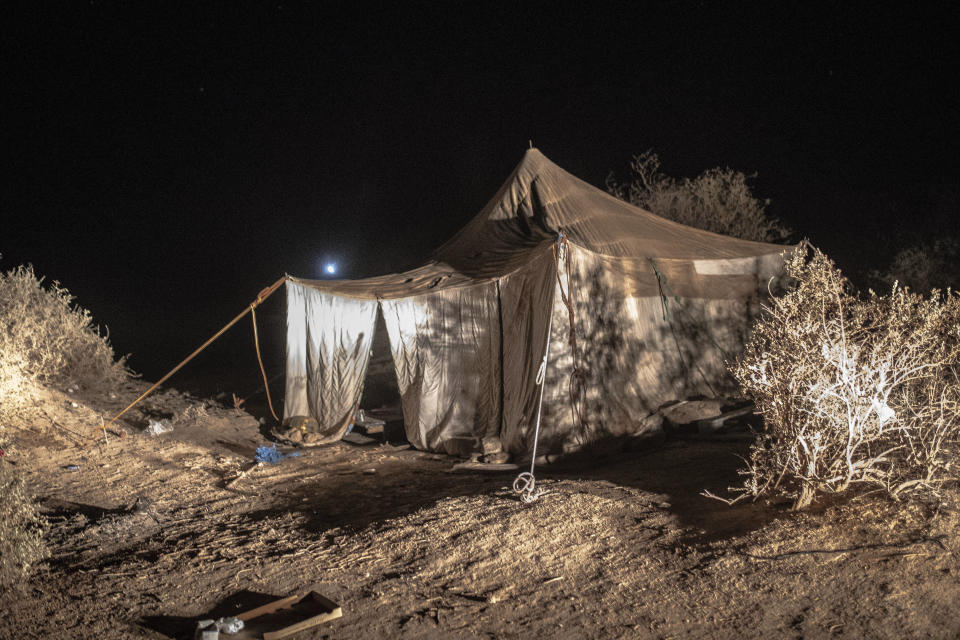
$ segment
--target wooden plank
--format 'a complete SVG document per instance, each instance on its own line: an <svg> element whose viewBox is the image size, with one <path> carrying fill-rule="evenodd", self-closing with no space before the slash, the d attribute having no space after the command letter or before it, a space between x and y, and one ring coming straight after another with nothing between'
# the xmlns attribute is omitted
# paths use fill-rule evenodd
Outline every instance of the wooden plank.
<svg viewBox="0 0 960 640"><path fill-rule="evenodd" d="M318 601L322 606L332 612L332 611L340 609L339 605L316 591L312 591L312 595L314 600Z"/></svg>
<svg viewBox="0 0 960 640"><path fill-rule="evenodd" d="M331 612L315 616L295 624L273 632L265 632L263 636L264 640L281 640L299 632L329 621L342 617L342 609L338 606Z"/></svg>
<svg viewBox="0 0 960 640"><path fill-rule="evenodd" d="M240 620L246 621L259 616L269 614L290 606L301 600L305 594L299 594L268 603L260 607L242 613L236 616Z"/></svg>
<svg viewBox="0 0 960 640"><path fill-rule="evenodd" d="M293 595L267 604L252 610L242 613L236 617L253 626L258 625L254 618L275 614L284 610L293 608L302 603L317 605L312 610L322 609L323 612L278 629L263 632L263 640L281 640L299 632L329 621L342 617L342 608L336 603L315 591L307 592ZM308 614L313 612L302 612Z"/></svg>

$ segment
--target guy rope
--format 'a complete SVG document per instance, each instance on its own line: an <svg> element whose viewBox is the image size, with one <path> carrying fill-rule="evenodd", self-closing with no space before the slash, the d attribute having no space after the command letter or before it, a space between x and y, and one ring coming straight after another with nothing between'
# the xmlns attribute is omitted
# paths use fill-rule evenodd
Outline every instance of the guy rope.
<svg viewBox="0 0 960 640"><path fill-rule="evenodd" d="M553 313L551 304L548 321L544 354L537 373L536 383L539 387L539 394L531 459L530 471L521 473L513 482L513 490L519 494L522 503L529 504L535 502L544 492L536 487L535 468L542 413L542 405L544 392L546 371L548 363L552 328ZM558 283L559 281L559 265L563 262L566 251L566 237L560 230L554 249L554 257L558 272Z"/></svg>
<svg viewBox="0 0 960 640"><path fill-rule="evenodd" d="M254 314L257 307L280 287L287 280L285 275L274 283L262 290L252 303L175 367L129 405L115 416L105 425L101 428L105 430L117 420L153 392L163 383L234 325L248 313ZM266 385L266 377L260 355L256 327L255 314L253 318L254 326L254 339L261 370ZM268 386L266 390L271 412L276 419L276 414L273 409Z"/></svg>

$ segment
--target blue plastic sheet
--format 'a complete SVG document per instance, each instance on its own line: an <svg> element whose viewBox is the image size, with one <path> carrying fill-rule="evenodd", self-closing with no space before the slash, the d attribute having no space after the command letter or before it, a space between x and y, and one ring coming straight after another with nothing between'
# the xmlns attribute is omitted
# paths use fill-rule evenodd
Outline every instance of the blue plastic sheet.
<svg viewBox="0 0 960 640"><path fill-rule="evenodd" d="M298 452L293 452L285 454L277 450L275 444L270 446L261 446L257 448L254 458L256 462L263 462L271 464L277 463L288 457L297 457L301 454Z"/></svg>

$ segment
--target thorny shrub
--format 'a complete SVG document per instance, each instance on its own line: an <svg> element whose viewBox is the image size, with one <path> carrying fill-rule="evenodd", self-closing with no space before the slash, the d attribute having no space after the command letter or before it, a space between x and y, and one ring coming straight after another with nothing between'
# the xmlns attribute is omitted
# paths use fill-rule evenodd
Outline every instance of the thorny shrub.
<svg viewBox="0 0 960 640"><path fill-rule="evenodd" d="M928 291L934 288L951 287L955 289L960 285L960 241L953 238L946 237L938 239L932 243L921 244L905 248L896 253L887 268L881 272L876 271L871 274L872 278L888 287L896 283L902 286L907 286L917 291Z"/></svg>
<svg viewBox="0 0 960 640"><path fill-rule="evenodd" d="M791 231L776 219L768 216L766 210L769 200L762 201L754 196L748 184L746 175L728 168L724 169L716 168L708 170L696 178L675 179L662 173L659 157L651 149L635 157L631 164L633 179L627 184L618 183L611 174L607 180L608 191L614 195L660 216L682 224L726 235L754 241L775 242L785 240Z"/></svg>
<svg viewBox="0 0 960 640"><path fill-rule="evenodd" d="M39 514L36 506L25 493L23 480L8 469L9 465L0 459L0 541L0 591L16 584L28 575L37 564L48 556L48 551L42 537L44 521Z"/></svg>
<svg viewBox="0 0 960 640"><path fill-rule="evenodd" d="M731 369L746 393L752 396L764 419L765 431L751 448L743 486L732 490L744 493L738 498L781 495L793 500L795 509L807 506L820 494L841 492L855 486L878 489L896 499L936 495L944 484L956 478L960 432L960 297L935 290L927 297L894 286L888 295L858 296L834 264L822 252L798 249L785 264L793 283L788 293L772 299L765 315L756 326L742 359Z"/></svg>
<svg viewBox="0 0 960 640"><path fill-rule="evenodd" d="M115 361L113 351L107 339L93 323L90 312L74 304L74 297L56 282L45 288L31 267L21 266L0 275L0 421L8 419L22 406L33 383L57 384L68 383L94 389L115 385L129 375L123 360Z"/></svg>

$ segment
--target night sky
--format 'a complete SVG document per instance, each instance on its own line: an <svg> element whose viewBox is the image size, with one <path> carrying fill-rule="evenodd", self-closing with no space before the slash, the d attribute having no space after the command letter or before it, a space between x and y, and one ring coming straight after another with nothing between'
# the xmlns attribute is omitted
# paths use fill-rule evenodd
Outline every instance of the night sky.
<svg viewBox="0 0 960 640"><path fill-rule="evenodd" d="M92 2L44 9L38 4L0 21L3 32L1 270L30 262L43 275L62 282L107 326L118 353L133 352L132 367L155 379L248 304L258 291L284 273L319 278L325 261L337 261L345 278L415 267L484 205L532 142L554 162L598 187L612 170L625 179L631 155L653 147L670 175L691 177L718 165L753 173L755 195L773 200L769 211L828 252L853 275L883 265L893 250L953 229L960 206L958 170L960 20L948 2L929 10L845 4L651 3L646 7L562 9L562 3L441 9L404 3L394 10L339 10L334 3L225 3L208 10L187 3L152 13L135 4ZM247 326L212 359L232 367L231 357L255 367ZM283 294L263 314L278 314Z"/></svg>

